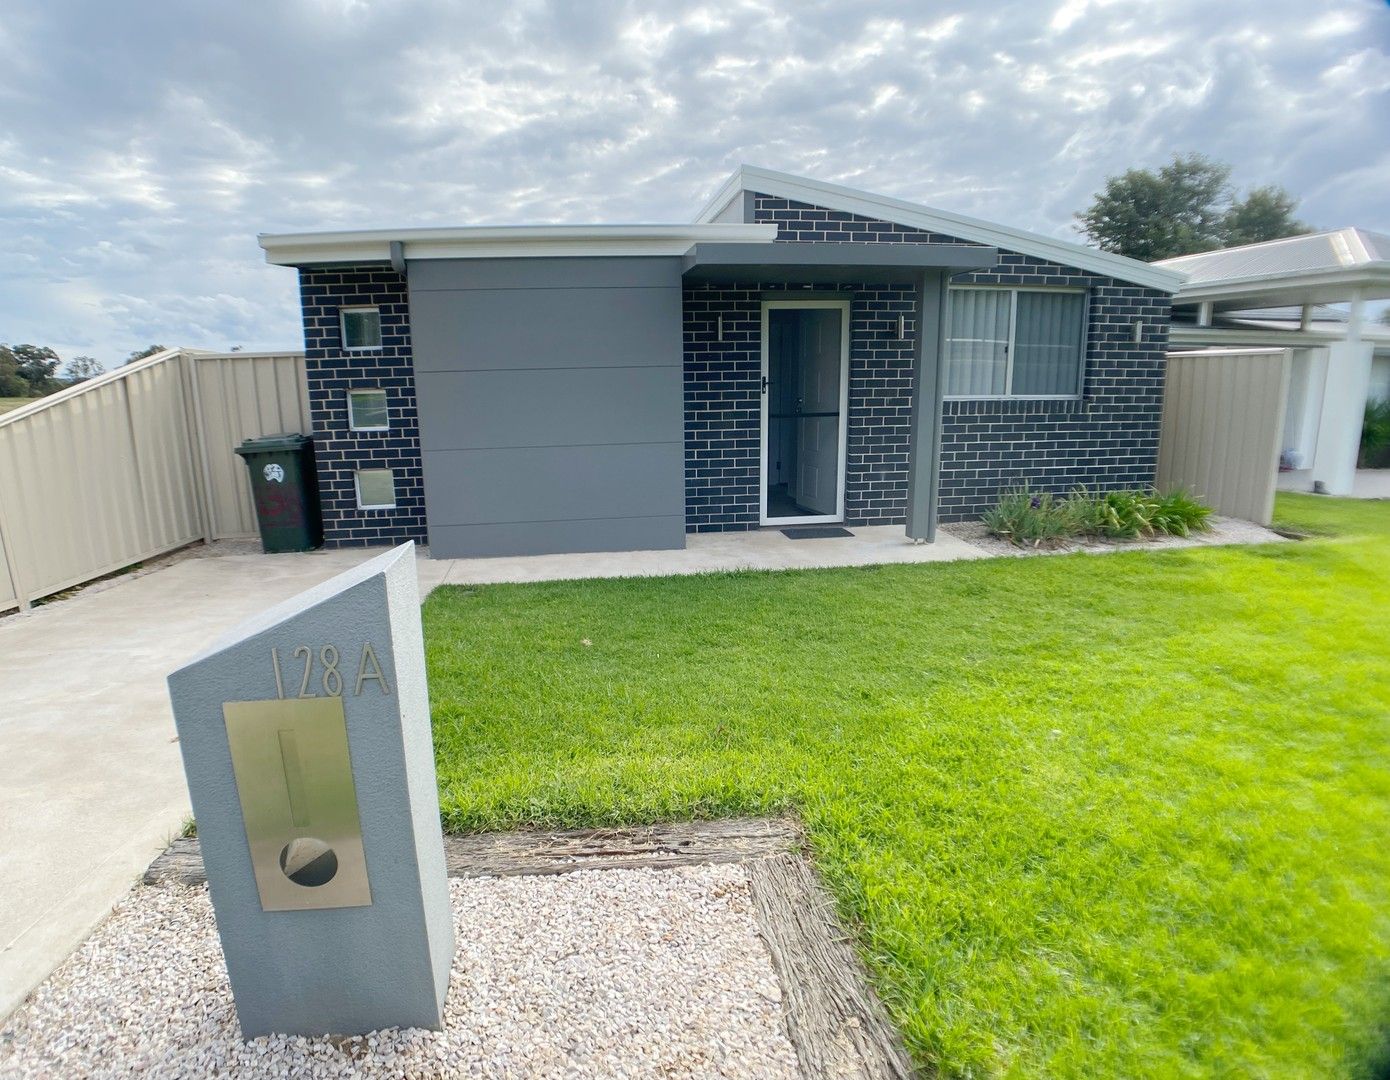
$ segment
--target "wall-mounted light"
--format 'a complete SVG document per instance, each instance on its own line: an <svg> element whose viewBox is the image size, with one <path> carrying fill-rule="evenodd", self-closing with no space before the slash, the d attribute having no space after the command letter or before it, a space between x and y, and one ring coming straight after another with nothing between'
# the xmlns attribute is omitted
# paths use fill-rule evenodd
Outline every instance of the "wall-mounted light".
<svg viewBox="0 0 1390 1080"><path fill-rule="evenodd" d="M897 340L905 340L907 336L906 331L906 326L905 315L899 314L898 318L897 335Z"/></svg>
<svg viewBox="0 0 1390 1080"><path fill-rule="evenodd" d="M724 341L724 316L722 312L717 315L717 341L722 342Z"/></svg>
<svg viewBox="0 0 1390 1080"><path fill-rule="evenodd" d="M1143 332L1144 324L1142 319L1135 319L1133 322L1133 343L1140 344L1143 339Z"/></svg>

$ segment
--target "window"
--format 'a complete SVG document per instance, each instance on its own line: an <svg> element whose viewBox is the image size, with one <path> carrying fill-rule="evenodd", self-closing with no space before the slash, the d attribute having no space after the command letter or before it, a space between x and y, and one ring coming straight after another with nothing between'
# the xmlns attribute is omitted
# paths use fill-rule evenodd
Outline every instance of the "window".
<svg viewBox="0 0 1390 1080"><path fill-rule="evenodd" d="M950 289L946 363L945 395L949 397L1074 397L1081 393L1087 297L1084 291L1060 290L1023 290L983 287L960 287Z"/></svg>
<svg viewBox="0 0 1390 1080"><path fill-rule="evenodd" d="M368 350L381 348L380 310L375 307L345 307L340 310L341 337L344 350Z"/></svg>
<svg viewBox="0 0 1390 1080"><path fill-rule="evenodd" d="M356 484L359 507L364 509L375 508L393 508L396 503L394 473L393 469L364 469L356 472Z"/></svg>
<svg viewBox="0 0 1390 1080"><path fill-rule="evenodd" d="M383 431L389 429L388 403L386 389L351 389L347 393L349 427L355 431Z"/></svg>

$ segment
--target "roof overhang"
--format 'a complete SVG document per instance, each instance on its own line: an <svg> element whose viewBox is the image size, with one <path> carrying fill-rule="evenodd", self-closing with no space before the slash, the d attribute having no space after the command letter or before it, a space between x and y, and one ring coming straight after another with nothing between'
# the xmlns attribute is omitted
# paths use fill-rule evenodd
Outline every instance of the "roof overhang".
<svg viewBox="0 0 1390 1080"><path fill-rule="evenodd" d="M1205 346L1260 345L1287 347L1324 347L1347 339L1347 327L1302 329L1295 327L1249 326L1197 326L1174 322L1169 329L1170 344L1188 347ZM1390 355L1390 333L1381 332L1378 328L1367 326L1361 330L1362 341L1370 342L1376 355Z"/></svg>
<svg viewBox="0 0 1390 1080"><path fill-rule="evenodd" d="M1185 278L1183 273L1085 246L881 195L752 166L741 165L697 215L697 222L712 222L743 191L752 191L880 220L884 220L1030 256L1169 293L1175 293Z"/></svg>
<svg viewBox="0 0 1390 1080"><path fill-rule="evenodd" d="M392 244L400 244L400 255L406 259L632 256L682 256L696 243L707 242L770 243L776 238L776 226L736 223L674 225L572 225L394 229L259 235L258 241L271 265L297 266L392 261Z"/></svg>
<svg viewBox="0 0 1390 1080"><path fill-rule="evenodd" d="M1174 304L1194 304L1210 302L1215 310L1240 310L1253 307L1300 306L1306 304L1337 303L1349 301L1359 292L1364 299L1370 300L1390 298L1390 262L1374 262L1349 268L1253 275L1183 285L1174 297Z"/></svg>
<svg viewBox="0 0 1390 1080"><path fill-rule="evenodd" d="M790 278L800 283L829 283L846 281L911 282L926 271L943 270L954 272L993 267L999 254L995 248L969 245L843 243L839 242L806 242L771 244L727 242L699 242L692 246L683 258L683 275L686 281L782 281Z"/></svg>

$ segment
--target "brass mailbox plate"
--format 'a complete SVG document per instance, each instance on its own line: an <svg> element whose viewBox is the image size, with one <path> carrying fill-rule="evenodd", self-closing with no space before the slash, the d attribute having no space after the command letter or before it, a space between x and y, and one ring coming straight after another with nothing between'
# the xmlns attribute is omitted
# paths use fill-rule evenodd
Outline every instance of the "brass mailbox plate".
<svg viewBox="0 0 1390 1080"><path fill-rule="evenodd" d="M365 906L372 904L349 751L343 701L339 696L301 699L277 699L223 703L223 712L240 804L262 908L268 911Z"/></svg>

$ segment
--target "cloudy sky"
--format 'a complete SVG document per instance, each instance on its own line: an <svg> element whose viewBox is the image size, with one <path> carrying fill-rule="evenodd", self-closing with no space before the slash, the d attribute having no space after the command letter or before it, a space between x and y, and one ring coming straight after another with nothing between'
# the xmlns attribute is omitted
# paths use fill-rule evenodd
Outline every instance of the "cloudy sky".
<svg viewBox="0 0 1390 1080"><path fill-rule="evenodd" d="M685 221L738 162L754 163L911 199L1072 239L1071 217L1110 174L1196 150L1232 163L1236 185L1278 182L1302 198L1301 217L1322 228L1354 223L1390 232L1390 6L1383 0L1207 0L773 3L435 2L428 0L242 0L224 4L5 0L0 41L0 341L41 343L111 363L149 342L212 348L299 346L293 270L264 265L257 232L425 224Z"/></svg>

